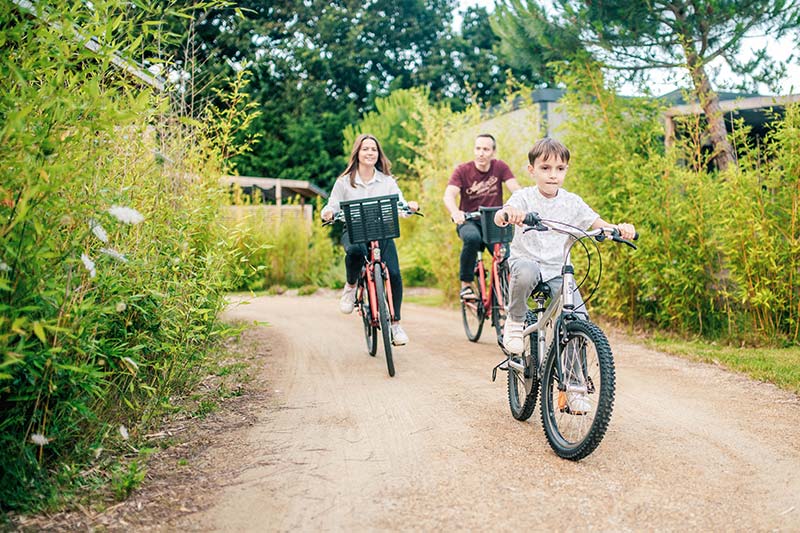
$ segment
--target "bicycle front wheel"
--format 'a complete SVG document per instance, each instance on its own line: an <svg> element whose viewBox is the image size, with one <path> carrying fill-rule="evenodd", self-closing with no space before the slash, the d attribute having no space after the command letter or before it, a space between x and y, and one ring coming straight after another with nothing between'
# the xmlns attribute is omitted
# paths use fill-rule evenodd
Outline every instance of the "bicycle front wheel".
<svg viewBox="0 0 800 533"><path fill-rule="evenodd" d="M376 289L377 302L380 320L379 321L382 334L384 348L389 376L395 376L395 370L393 361L390 324L390 317L383 273L381 268L377 264L374 273L374 278Z"/></svg>
<svg viewBox="0 0 800 533"><path fill-rule="evenodd" d="M542 379L541 413L544 432L551 447L559 457L576 461L584 458L594 451L603 439L609 423L613 407L615 388L615 373L612 352L606 336L598 326L586 320L576 320L566 324L566 344L562 346L560 353L555 353L556 345L550 349ZM562 361L561 381L557 366Z"/></svg>
<svg viewBox="0 0 800 533"><path fill-rule="evenodd" d="M369 303L368 291L365 284L359 283L359 297L357 301L362 320L367 348L369 355L374 357L376 355L378 342L377 333L377 329L372 322L372 310Z"/></svg>
<svg viewBox="0 0 800 533"><path fill-rule="evenodd" d="M510 274L508 267L505 261L498 265L498 279L493 287L492 302L492 320L498 340L502 337L506 316L506 307L508 303L509 294Z"/></svg>
<svg viewBox="0 0 800 533"><path fill-rule="evenodd" d="M465 332L469 341L474 342L478 341L482 332L485 316L485 309L483 304L485 289L481 281L477 266L475 275L477 294L475 299L461 299L462 320Z"/></svg>

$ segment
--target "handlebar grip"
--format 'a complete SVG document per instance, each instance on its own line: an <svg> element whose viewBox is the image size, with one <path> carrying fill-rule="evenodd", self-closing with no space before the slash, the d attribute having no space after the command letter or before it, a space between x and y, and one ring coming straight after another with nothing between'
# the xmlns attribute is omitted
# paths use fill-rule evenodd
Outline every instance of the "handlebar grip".
<svg viewBox="0 0 800 533"><path fill-rule="evenodd" d="M526 214L522 223L528 226L538 226L542 221L537 212L531 211ZM503 217L506 223L508 221L508 213L503 212Z"/></svg>

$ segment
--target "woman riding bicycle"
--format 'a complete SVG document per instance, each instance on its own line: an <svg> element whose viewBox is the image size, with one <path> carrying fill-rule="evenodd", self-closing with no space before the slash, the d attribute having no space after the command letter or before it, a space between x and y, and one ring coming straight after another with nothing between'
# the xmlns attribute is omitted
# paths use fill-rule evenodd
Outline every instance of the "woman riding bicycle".
<svg viewBox="0 0 800 533"><path fill-rule="evenodd" d="M330 194L327 205L322 209L321 216L324 221L330 221L340 209L340 202L397 194L400 202L405 202L397 183L390 173L391 163L384 153L377 139L371 134L361 134L356 138L348 164L343 174L338 177ZM393 238L380 242L382 258L388 268L393 300L395 321L391 325L393 343L398 346L408 343L408 337L399 324L403 287L396 247ZM368 252L366 244L350 244L348 233L344 232L341 242L345 248L346 283L340 299L340 311L346 314L353 313L358 278ZM408 202L409 209L414 212L420 208L416 202Z"/></svg>

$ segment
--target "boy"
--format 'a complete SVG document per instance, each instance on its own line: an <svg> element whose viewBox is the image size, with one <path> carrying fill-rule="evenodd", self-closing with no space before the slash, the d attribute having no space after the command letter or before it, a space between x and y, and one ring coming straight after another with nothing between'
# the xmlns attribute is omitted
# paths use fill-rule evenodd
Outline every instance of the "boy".
<svg viewBox="0 0 800 533"><path fill-rule="evenodd" d="M635 227L628 223L616 225L606 222L577 195L562 189L570 157L569 150L560 142L550 138L545 138L536 142L528 155L529 161L528 170L535 183L534 187L526 187L514 192L502 209L497 212L494 221L500 227L509 223L521 226L527 212L536 211L542 219L555 220L581 228L617 227L623 239L632 240L635 234ZM561 290L563 258L567 236L554 231L530 231L524 234L522 229L517 229L510 247L509 261L511 273L508 316L504 328L503 343L507 351L513 354L520 354L523 350L523 329L528 297L541 279L550 286L551 294L557 294ZM581 295L575 290L575 308L586 315ZM508 214L508 223L503 216Z"/></svg>

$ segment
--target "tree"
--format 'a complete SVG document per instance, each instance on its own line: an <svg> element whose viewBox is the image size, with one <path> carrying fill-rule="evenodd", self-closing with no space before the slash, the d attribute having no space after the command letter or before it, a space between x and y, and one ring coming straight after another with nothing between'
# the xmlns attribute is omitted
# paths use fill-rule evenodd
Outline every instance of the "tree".
<svg viewBox="0 0 800 533"><path fill-rule="evenodd" d="M490 26L490 15L484 7L472 6L465 10L459 32L447 32L440 41L430 60L413 74L414 85L428 88L433 101L449 103L454 110L463 110L470 104L479 102L485 105L496 105L501 103L506 95L509 74L516 80L535 85L546 83L533 72L527 69L520 69L509 63L497 51L501 41Z"/></svg>
<svg viewBox="0 0 800 533"><path fill-rule="evenodd" d="M344 152L342 132L345 126L356 122L359 115L371 109L375 98L387 95L394 89L410 87L417 83L416 73L437 54L437 47L447 33L454 0L377 0L368 4L354 0L285 0L264 3L249 0L233 5L212 6L190 19L177 20L178 24L189 21L193 30L189 35L190 48L194 51L201 90L207 85L215 86L240 65L246 64L253 74L250 90L262 114L252 125L263 137L252 153L238 157L239 172L271 176L310 179L326 187L343 167ZM182 62L181 50L172 56Z"/></svg>
<svg viewBox="0 0 800 533"><path fill-rule="evenodd" d="M559 50L568 50L575 58L588 53L605 64L607 68L625 71L634 79L650 69L686 68L696 96L707 117L709 135L718 169L724 170L735 163L735 156L719 106L719 99L709 76L710 63L718 59L726 61L732 72L758 80L768 80L781 71L781 65L774 62L765 68L767 62L751 61L744 63L737 60L744 39L759 32L779 38L800 27L798 0L653 0L649 2L572 0L554 0L555 12L551 17L537 0L507 0L498 10L495 26L503 41L503 50L518 63L536 66ZM757 57L765 58L766 51L757 52ZM527 46L523 34L531 41Z"/></svg>

